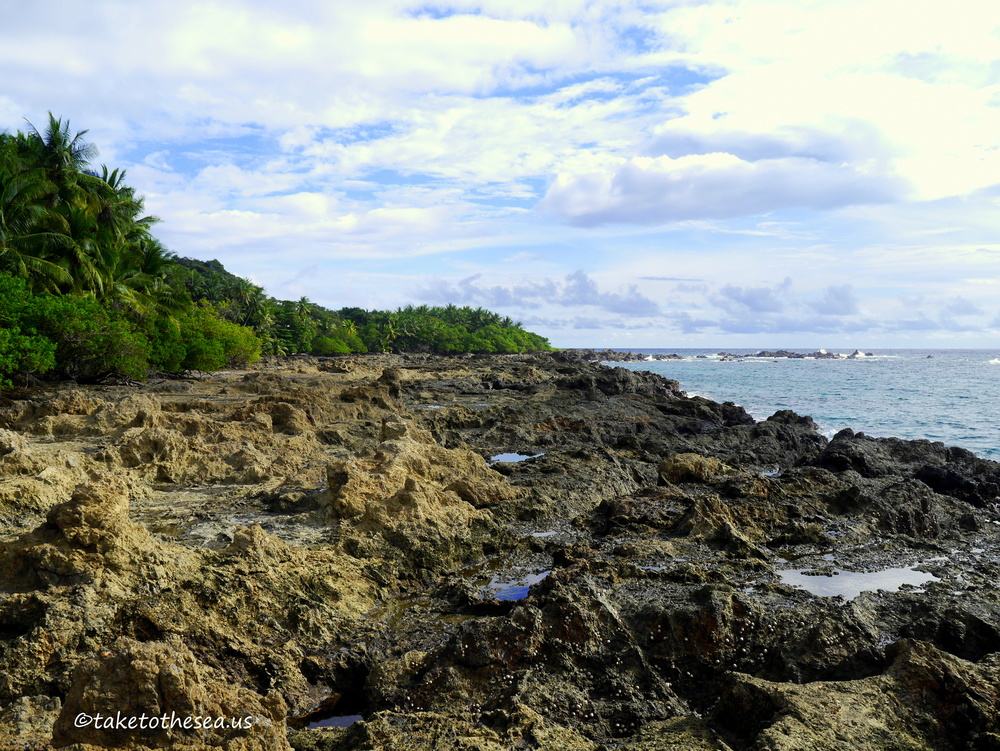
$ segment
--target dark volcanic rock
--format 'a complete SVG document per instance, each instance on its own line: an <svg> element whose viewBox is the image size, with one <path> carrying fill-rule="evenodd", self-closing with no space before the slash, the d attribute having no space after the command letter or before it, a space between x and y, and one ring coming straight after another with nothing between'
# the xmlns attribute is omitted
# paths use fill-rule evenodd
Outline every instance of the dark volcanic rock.
<svg viewBox="0 0 1000 751"><path fill-rule="evenodd" d="M894 438L873 438L845 429L837 434L826 448L815 460L815 464L837 472L852 470L867 478L905 477L919 480L936 492L954 497L979 507L993 505L1000 501L1000 467L994 462L978 458L969 451L923 440L905 440Z"/></svg>
<svg viewBox="0 0 1000 751"><path fill-rule="evenodd" d="M631 352L623 352L615 350L561 350L553 356L563 361L575 361L573 360L596 362L635 362L680 360L684 358L675 353L669 354L655 354L649 355Z"/></svg>

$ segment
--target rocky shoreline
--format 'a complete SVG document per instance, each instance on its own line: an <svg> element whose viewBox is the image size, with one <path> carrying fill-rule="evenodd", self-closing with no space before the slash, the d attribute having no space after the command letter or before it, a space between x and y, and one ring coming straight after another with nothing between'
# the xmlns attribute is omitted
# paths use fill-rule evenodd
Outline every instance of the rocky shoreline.
<svg viewBox="0 0 1000 751"><path fill-rule="evenodd" d="M560 351L559 356L565 358L591 362L600 362L604 363L615 362L634 362L680 360L685 359L680 355L675 353L667 354L645 354L628 351L610 350L590 350L568 349Z"/></svg>
<svg viewBox="0 0 1000 751"><path fill-rule="evenodd" d="M937 443L869 438L846 430L827 441L809 418L785 411L757 423L740 407L685 395L676 381L599 364L601 354L557 354L461 357L383 356L291 359L252 371L127 387L52 388L0 397L0 748L283 749L345 751L764 749L1000 749L1000 465ZM115 716L251 717L251 726L163 729L81 726L79 717Z"/></svg>
<svg viewBox="0 0 1000 751"><path fill-rule="evenodd" d="M801 353L784 350L762 350L752 354L736 354L723 351L717 354L720 358L731 360L737 360L745 358L790 359L804 359L825 360L856 359L875 356L872 352L863 352L857 349L849 355L830 352L821 349L810 353Z"/></svg>
<svg viewBox="0 0 1000 751"><path fill-rule="evenodd" d="M588 362L615 363L622 362L644 362L682 360L685 358L677 353L664 354L660 353L649 354L615 350L589 350L570 349L560 351L560 356ZM827 360L856 359L875 356L872 352L865 352L857 349L849 355L819 350L809 353L794 352L786 350L763 350L749 354L737 354L721 350L717 355L722 361L735 361L747 358L782 359L810 359ZM697 359L707 359L707 355L698 355Z"/></svg>

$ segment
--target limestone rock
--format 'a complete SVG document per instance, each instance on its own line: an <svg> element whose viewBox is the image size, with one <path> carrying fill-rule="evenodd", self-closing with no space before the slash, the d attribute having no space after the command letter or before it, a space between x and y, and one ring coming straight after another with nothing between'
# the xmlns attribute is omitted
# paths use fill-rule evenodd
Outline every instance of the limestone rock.
<svg viewBox="0 0 1000 751"><path fill-rule="evenodd" d="M366 718L350 728L296 731L289 740L298 751L502 749L727 751L731 749L997 749L1000 730L1000 562L1000 465L939 444L842 433L828 442L809 419L786 411L757 423L740 407L684 395L677 384L647 373L614 372L573 353L491 356L380 355L342 359L276 358L264 369L186 380L184 390L105 386L7 394L0 405L0 748L49 748L52 740L78 751L106 748L283 748L285 715L298 727L329 712ZM141 737L74 725L75 713L162 709L259 714L261 732ZM904 568L935 579L894 589L892 571ZM489 466L482 457L513 451L533 458ZM877 583L856 597L837 584Z"/></svg>
<svg viewBox="0 0 1000 751"><path fill-rule="evenodd" d="M27 441L20 435L12 431L0 429L0 457L5 459L12 454L24 454L28 449Z"/></svg>
<svg viewBox="0 0 1000 751"><path fill-rule="evenodd" d="M686 453L673 456L663 460L660 464L658 470L661 481L673 483L694 482L703 482L719 475L733 473L733 469L715 457L706 456L690 453Z"/></svg>
<svg viewBox="0 0 1000 751"><path fill-rule="evenodd" d="M416 431L399 420L386 422L380 434L384 439L369 459L360 457L335 461L328 466L329 495L322 504L329 519L349 521L349 529L360 535L373 535L413 556L420 566L439 566L460 559L472 551L479 550L497 533L497 525L487 508L520 497L520 490L510 486L502 476L488 468L482 457L470 451L441 448L425 431Z"/></svg>
<svg viewBox="0 0 1000 751"><path fill-rule="evenodd" d="M141 561L151 561L159 558L159 547L144 528L129 519L129 487L116 477L106 477L77 487L70 500L55 506L49 511L45 523L33 531L0 548L0 557L9 580L21 582L29 586L53 586L101 580L106 573L119 578L128 578L136 574Z"/></svg>
<svg viewBox="0 0 1000 751"><path fill-rule="evenodd" d="M200 749L222 747L244 751L284 751L288 748L284 722L286 707L276 692L263 697L251 691L233 685L211 668L199 662L177 636L164 641L143 643L122 638L104 652L80 665L53 730L53 745L59 747L77 743L116 748L141 745L152 748L183 748ZM119 718L137 718L132 727L121 727ZM82 728L80 718L85 716L93 721ZM107 728L99 718L115 719ZM140 726L143 715L147 718L145 729Z"/></svg>
<svg viewBox="0 0 1000 751"><path fill-rule="evenodd" d="M110 432L117 428L130 427L150 426L154 425L161 410L160 403L155 397L143 394L129 395L119 401L106 403L94 412L92 423L95 432L101 433Z"/></svg>
<svg viewBox="0 0 1000 751"><path fill-rule="evenodd" d="M808 683L803 685L774 683L735 673L712 718L742 739L756 737L756 746L780 751L833 750L848 748L891 749L895 751L924 751L931 749L991 748L995 713L1000 693L997 688L997 663L979 666L951 657L926 644L906 641L895 647L895 660L885 674L853 681Z"/></svg>
<svg viewBox="0 0 1000 751"><path fill-rule="evenodd" d="M18 749L45 748L51 739L53 725L61 709L61 702L59 697L40 695L38 696L21 696L0 710L0 747Z"/></svg>

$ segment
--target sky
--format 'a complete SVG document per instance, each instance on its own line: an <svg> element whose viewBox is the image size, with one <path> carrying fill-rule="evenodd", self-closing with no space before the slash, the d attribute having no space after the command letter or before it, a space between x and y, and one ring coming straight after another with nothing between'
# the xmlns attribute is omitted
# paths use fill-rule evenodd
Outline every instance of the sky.
<svg viewBox="0 0 1000 751"><path fill-rule="evenodd" d="M99 148L98 164L121 168L160 221L155 233L175 254L220 262L281 299L307 298L326 307L394 308L412 303L483 306L515 318L561 347L1000 347L1000 2L973 0L643 0L461 0L437 5L400 0L318 1L0 0L0 129L44 128L50 110Z"/></svg>

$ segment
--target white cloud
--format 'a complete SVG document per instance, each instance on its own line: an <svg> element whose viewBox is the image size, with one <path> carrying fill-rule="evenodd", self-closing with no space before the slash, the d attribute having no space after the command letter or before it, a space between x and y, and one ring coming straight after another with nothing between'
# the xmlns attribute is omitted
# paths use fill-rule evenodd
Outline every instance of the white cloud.
<svg viewBox="0 0 1000 751"><path fill-rule="evenodd" d="M789 0L744 0L730 4L711 3L682 7L661 16L660 31L698 63L727 73L683 100L685 115L664 125L666 132L710 134L725 130L772 135L790 127L836 132L843 120L863 122L886 143L893 144L894 170L917 187L921 198L927 199L964 192L994 183L999 157L994 148L1000 110L990 105L1000 78L995 61L1000 57L1000 40L994 32L1000 23L1000 7L988 2L964 2L961 12L951 12L933 4L880 0L857 0L802 3Z"/></svg>
<svg viewBox="0 0 1000 751"><path fill-rule="evenodd" d="M971 316L984 314L982 308L961 296L959 296L943 308L942 314L946 316Z"/></svg>
<svg viewBox="0 0 1000 751"><path fill-rule="evenodd" d="M758 313L767 313L780 312L785 309L785 302L783 298L791 291L792 282L791 278L786 278L783 282L773 287L762 286L758 287L746 288L729 284L725 285L713 299L714 304L732 314Z"/></svg>
<svg viewBox="0 0 1000 751"><path fill-rule="evenodd" d="M859 301L851 284L843 284L841 285L831 285L826 288L821 295L808 304L820 314L835 316L843 316L856 314L860 312Z"/></svg>
<svg viewBox="0 0 1000 751"><path fill-rule="evenodd" d="M549 189L541 207L565 216L574 223L586 225L620 222L644 224L673 222L695 218L723 218L765 213L791 207L826 209L852 204L886 202L900 194L900 185L890 177L880 174L868 174L854 167L799 157L746 161L726 152L678 157L634 157L610 170L576 176L561 173Z"/></svg>

